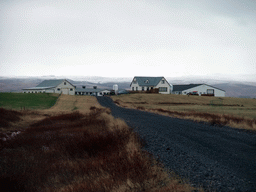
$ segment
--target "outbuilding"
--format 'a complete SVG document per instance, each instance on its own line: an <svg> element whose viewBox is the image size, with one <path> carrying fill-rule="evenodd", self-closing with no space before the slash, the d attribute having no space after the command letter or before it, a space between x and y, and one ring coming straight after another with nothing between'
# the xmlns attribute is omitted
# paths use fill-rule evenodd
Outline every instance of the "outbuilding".
<svg viewBox="0 0 256 192"><path fill-rule="evenodd" d="M82 86L82 88L77 88L75 92L75 95L84 95L99 96L109 95L111 91L106 89L98 89L97 86L95 86L92 88L86 88L86 86Z"/></svg>
<svg viewBox="0 0 256 192"><path fill-rule="evenodd" d="M77 88L68 81L69 80L63 79L58 79L56 80L45 80L35 87L28 88L22 89L23 91L23 93L54 93L70 95L75 95L75 88Z"/></svg>
<svg viewBox="0 0 256 192"><path fill-rule="evenodd" d="M191 95L207 96L224 97L225 97L225 91L221 89L214 87L210 85L204 84L189 84L187 85L173 85L173 86L172 94Z"/></svg>

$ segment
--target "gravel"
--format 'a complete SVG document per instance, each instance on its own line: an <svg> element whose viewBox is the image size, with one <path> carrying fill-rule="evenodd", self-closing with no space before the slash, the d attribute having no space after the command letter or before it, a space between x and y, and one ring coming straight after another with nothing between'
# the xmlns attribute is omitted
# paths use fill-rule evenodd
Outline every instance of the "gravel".
<svg viewBox="0 0 256 192"><path fill-rule="evenodd" d="M173 171L186 180L188 179L192 186L203 187L205 191L256 191L256 134L251 132L225 127L214 126L204 123L198 123L188 120L168 117L148 112L131 109L122 108L115 105L110 97L96 97L102 106L110 108L114 117L123 119L127 124L137 132L145 143L144 149L151 153L156 157L169 169Z"/></svg>

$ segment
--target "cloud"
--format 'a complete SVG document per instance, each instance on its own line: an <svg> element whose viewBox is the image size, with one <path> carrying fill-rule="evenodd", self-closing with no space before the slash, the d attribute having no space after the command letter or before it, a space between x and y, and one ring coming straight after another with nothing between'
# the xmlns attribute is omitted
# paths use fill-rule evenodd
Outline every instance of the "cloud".
<svg viewBox="0 0 256 192"><path fill-rule="evenodd" d="M110 76L118 74L127 76L154 74L173 76L178 73L202 75L214 73L232 74L247 73L255 73L256 47L256 40L253 35L256 29L256 2L251 0L206 1L202 0L196 1L191 0L167 1L145 0L141 1L129 0L118 1L120 0L106 1L101 0L77 1L66 0L60 1L40 0L14 1L0 1L0 24L2 28L0 35L1 40L0 55L2 59L0 74L21 75L33 73L35 75L61 74L66 75L93 75L106 74ZM119 71L114 74L113 69Z"/></svg>

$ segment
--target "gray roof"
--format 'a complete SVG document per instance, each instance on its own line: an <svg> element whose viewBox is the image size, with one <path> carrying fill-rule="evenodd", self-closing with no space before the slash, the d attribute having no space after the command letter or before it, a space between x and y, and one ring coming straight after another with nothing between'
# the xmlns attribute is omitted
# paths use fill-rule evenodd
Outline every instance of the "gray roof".
<svg viewBox="0 0 256 192"><path fill-rule="evenodd" d="M32 87L30 88L25 88L21 90L42 90L52 88L50 87Z"/></svg>
<svg viewBox="0 0 256 192"><path fill-rule="evenodd" d="M99 89L87 88L83 89L85 88L76 88L76 90L74 91L79 92L99 92L107 90L108 89Z"/></svg>
<svg viewBox="0 0 256 192"><path fill-rule="evenodd" d="M138 81L139 86L155 86L165 77L147 77L136 76L133 78L136 78L137 83Z"/></svg>
<svg viewBox="0 0 256 192"><path fill-rule="evenodd" d="M66 80L64 79L59 79L55 80L45 80L35 87L56 87L64 81Z"/></svg>
<svg viewBox="0 0 256 192"><path fill-rule="evenodd" d="M178 91L182 91L192 88L202 85L206 85L211 87L225 92L226 91L212 86L211 85L203 84L189 84L187 85L173 85L173 92Z"/></svg>
<svg viewBox="0 0 256 192"><path fill-rule="evenodd" d="M181 91L189 89L195 87L202 85L203 84L191 84L187 85L173 85L173 91Z"/></svg>

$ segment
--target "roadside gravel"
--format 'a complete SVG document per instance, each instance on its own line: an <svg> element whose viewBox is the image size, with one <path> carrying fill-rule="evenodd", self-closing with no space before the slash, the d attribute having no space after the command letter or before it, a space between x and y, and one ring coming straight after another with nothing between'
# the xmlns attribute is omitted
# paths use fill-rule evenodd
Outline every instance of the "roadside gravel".
<svg viewBox="0 0 256 192"><path fill-rule="evenodd" d="M122 108L115 105L110 97L97 97L98 101L102 106L110 108L114 117L123 119L126 123L136 131L145 142L144 149L156 156L168 168L176 173L183 178L188 179L192 185L197 187L201 186L207 191L256 191L256 134L240 130L227 127L218 127L203 123L198 123L191 121L168 117L152 113L131 109Z"/></svg>

